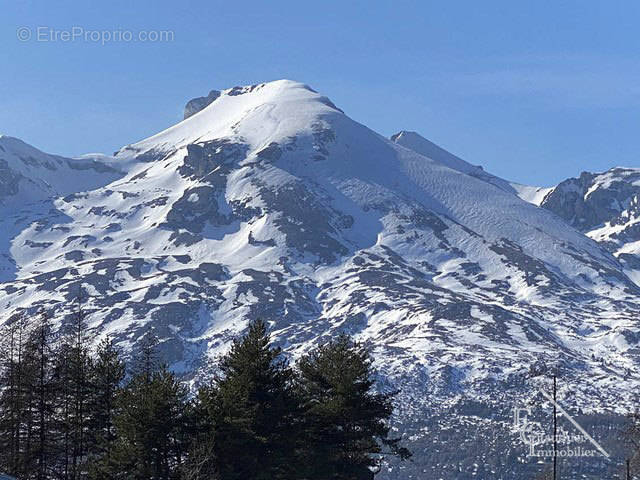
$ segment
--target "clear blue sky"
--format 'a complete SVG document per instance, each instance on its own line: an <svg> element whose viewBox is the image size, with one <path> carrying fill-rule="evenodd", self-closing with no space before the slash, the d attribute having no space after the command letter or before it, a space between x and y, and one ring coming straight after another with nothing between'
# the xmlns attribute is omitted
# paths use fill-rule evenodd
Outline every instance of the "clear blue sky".
<svg viewBox="0 0 640 480"><path fill-rule="evenodd" d="M401 129L414 130L469 161L503 177L530 184L548 185L584 170L603 170L615 165L640 166L640 33L640 1L424 1L420 2L246 1L92 1L4 1L0 6L0 133L18 137L46 151L68 155L100 151L110 153L123 145L144 138L180 120L185 101L213 90L283 78L303 81L328 96L350 116L387 136ZM173 30L174 42L150 42L36 41L37 28L132 31ZM27 27L34 33L30 41L20 41L16 35L18 27Z"/></svg>

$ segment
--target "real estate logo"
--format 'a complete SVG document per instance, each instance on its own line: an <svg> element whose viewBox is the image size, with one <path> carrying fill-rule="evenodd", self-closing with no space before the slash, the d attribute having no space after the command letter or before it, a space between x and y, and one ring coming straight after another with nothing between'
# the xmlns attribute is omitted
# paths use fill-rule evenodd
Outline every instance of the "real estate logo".
<svg viewBox="0 0 640 480"><path fill-rule="evenodd" d="M565 418L572 426L571 431L561 427L554 434L549 435L547 426L546 430L541 423L533 420L533 411L531 407L513 409L513 426L522 441L528 447L527 457L594 457L600 455L609 458L609 454L560 404L554 401L553 397L543 390L538 390L558 411L557 418Z"/></svg>

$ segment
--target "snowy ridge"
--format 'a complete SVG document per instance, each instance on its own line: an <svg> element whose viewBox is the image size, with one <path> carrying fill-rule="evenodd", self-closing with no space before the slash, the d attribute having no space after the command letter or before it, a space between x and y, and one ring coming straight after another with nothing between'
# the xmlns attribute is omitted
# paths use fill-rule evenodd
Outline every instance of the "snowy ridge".
<svg viewBox="0 0 640 480"><path fill-rule="evenodd" d="M410 149L422 155L450 168L487 182L509 193L516 193L516 190L512 184L502 179L484 171L481 166L472 165L438 146L415 132L405 131L401 131L391 137L391 141Z"/></svg>
<svg viewBox="0 0 640 480"><path fill-rule="evenodd" d="M105 185L119 176L120 172L102 158L98 159L94 156L88 156L78 159L72 159L46 154L16 138L0 135L0 202L4 205L16 205L26 202L36 201L86 189L92 189Z"/></svg>
<svg viewBox="0 0 640 480"><path fill-rule="evenodd" d="M540 206L545 198L553 189L553 187L539 187L519 184L515 183L511 183L511 184L517 193L518 196L524 200L535 205Z"/></svg>
<svg viewBox="0 0 640 480"><path fill-rule="evenodd" d="M514 182L510 182L484 171L483 167L473 165L452 154L415 132L402 131L390 137L392 141L434 160L448 167L492 184L506 192L515 194L525 201L533 204L539 206L548 192L553 191L553 187L539 187L519 184Z"/></svg>

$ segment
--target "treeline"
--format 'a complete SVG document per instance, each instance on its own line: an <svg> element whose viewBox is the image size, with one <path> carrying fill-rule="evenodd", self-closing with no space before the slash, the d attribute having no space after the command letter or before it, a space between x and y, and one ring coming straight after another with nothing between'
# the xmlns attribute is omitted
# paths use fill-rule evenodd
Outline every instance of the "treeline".
<svg viewBox="0 0 640 480"><path fill-rule="evenodd" d="M234 342L228 354L219 359L214 380L200 387L194 396L173 372L158 358L156 338L147 334L140 353L129 371L111 339L102 341L94 351L90 344L81 308L65 332L54 332L46 313L29 321L19 318L5 327L0 374L0 470L21 480L34 479L228 480L371 479L380 468L383 455L396 455L406 460L411 454L390 436L389 418L392 414L392 395L374 392L371 361L366 351L344 335L311 351L292 367L283 357L280 350L272 346L265 322L252 323L247 334Z"/></svg>

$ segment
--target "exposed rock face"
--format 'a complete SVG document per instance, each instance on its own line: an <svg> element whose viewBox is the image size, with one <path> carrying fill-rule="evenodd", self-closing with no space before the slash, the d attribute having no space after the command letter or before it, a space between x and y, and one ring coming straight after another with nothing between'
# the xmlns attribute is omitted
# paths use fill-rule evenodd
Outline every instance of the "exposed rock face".
<svg viewBox="0 0 640 480"><path fill-rule="evenodd" d="M9 166L7 160L3 159L0 159L0 197L6 197L16 195L19 189L19 182L21 179L21 175L17 172L13 171Z"/></svg>
<svg viewBox="0 0 640 480"><path fill-rule="evenodd" d="M617 257L634 279L640 279L640 246L635 245L640 239L640 169L615 168L599 174L584 172L577 178L568 179L551 190L542 201L541 206L555 213L577 229L600 243Z"/></svg>
<svg viewBox="0 0 640 480"><path fill-rule="evenodd" d="M205 108L213 102L220 96L220 92L216 90L212 90L206 97L198 97L191 100L186 104L184 111L184 119L186 119Z"/></svg>
<svg viewBox="0 0 640 480"><path fill-rule="evenodd" d="M635 186L634 183L640 181L640 171L628 169L616 168L602 174L596 174L584 172L577 178L568 179L557 186L545 197L541 205L557 214L568 221L572 225L582 231L589 231L608 222L613 221L613 225L620 224L620 220L616 219L626 208L635 204L635 197L640 191L640 185Z"/></svg>

